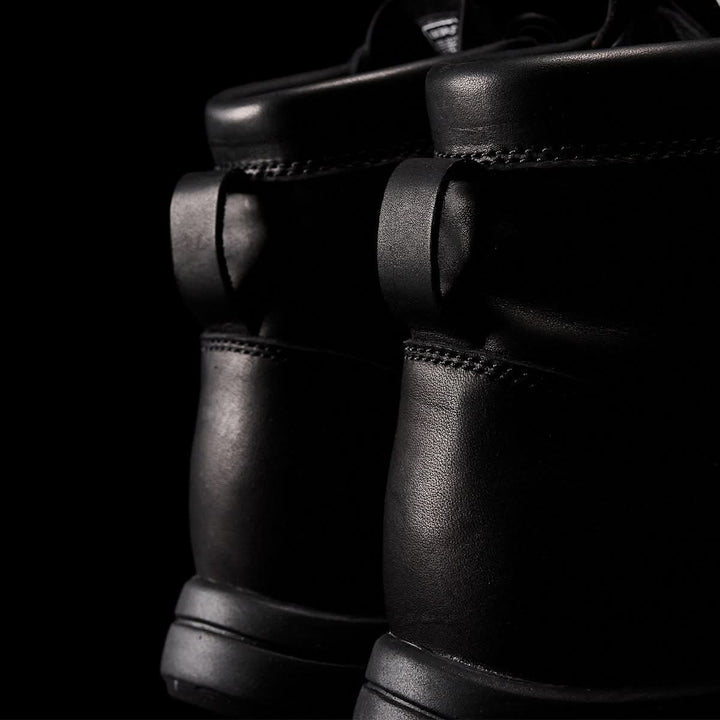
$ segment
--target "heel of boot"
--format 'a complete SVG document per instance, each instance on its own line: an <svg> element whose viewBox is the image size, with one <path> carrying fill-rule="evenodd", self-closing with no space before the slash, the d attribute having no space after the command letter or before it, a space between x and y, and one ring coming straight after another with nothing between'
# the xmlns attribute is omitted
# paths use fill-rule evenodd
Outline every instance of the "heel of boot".
<svg viewBox="0 0 720 720"><path fill-rule="evenodd" d="M381 620L330 614L282 603L247 591L194 578L185 585L176 608L176 619L169 630L162 658L161 671L171 695L183 701L226 715L241 715L283 717L349 717L363 675L363 671L373 640L384 627Z"/></svg>
<svg viewBox="0 0 720 720"><path fill-rule="evenodd" d="M720 715L720 686L651 688L592 689L532 682L500 674L441 656L403 641L391 635L384 635L375 644L366 672L366 681L357 700L354 715L355 720L438 720L442 718L512 718L517 717L540 718L656 718L665 717L710 718Z"/></svg>

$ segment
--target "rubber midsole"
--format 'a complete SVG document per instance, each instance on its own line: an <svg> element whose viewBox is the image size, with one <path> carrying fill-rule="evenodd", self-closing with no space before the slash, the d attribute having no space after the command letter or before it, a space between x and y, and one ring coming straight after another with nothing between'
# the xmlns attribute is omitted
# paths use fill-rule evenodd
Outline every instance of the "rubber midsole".
<svg viewBox="0 0 720 720"><path fill-rule="evenodd" d="M540 716L548 715L589 717L664 716L698 712L699 717L720 709L720 686L712 685L653 688L591 689L533 682L496 673L432 653L388 634L380 638L375 645L366 672L367 682L356 710L356 718L402 718L412 709L420 717L466 718L479 717ZM387 698L387 708L379 713L383 698ZM405 710L393 710L390 706L393 702Z"/></svg>
<svg viewBox="0 0 720 720"><path fill-rule="evenodd" d="M176 607L178 622L199 622L217 629L237 634L246 642L263 646L281 653L298 657L342 664L365 664L376 638L387 629L382 618L362 617L329 613L282 602L242 589L216 583L197 577L185 584Z"/></svg>
<svg viewBox="0 0 720 720"><path fill-rule="evenodd" d="M332 715L345 708L349 712L362 680L363 666L332 663L295 657L252 644L237 636L197 622L191 624L177 621L171 627L166 640L161 666L161 673L166 680L170 693L188 701L188 691L180 692L185 687L193 688L198 697L192 702L205 707L207 698L199 696L212 693L232 702L250 702L254 705L276 709L280 715L303 711L325 716L326 710Z"/></svg>

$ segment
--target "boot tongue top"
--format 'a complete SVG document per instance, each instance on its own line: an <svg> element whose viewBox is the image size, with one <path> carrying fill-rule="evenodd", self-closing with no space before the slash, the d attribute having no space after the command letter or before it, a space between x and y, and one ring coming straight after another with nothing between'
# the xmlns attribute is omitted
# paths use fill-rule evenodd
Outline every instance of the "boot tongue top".
<svg viewBox="0 0 720 720"><path fill-rule="evenodd" d="M387 0L379 8L372 20L364 43L355 53L351 62L351 73L366 72L433 57L437 55L451 54L458 51L459 28L462 0Z"/></svg>
<svg viewBox="0 0 720 720"><path fill-rule="evenodd" d="M436 55L447 55L456 53L460 48L460 24L462 9L462 0L405 0L404 4L408 13L413 16L416 24Z"/></svg>
<svg viewBox="0 0 720 720"><path fill-rule="evenodd" d="M501 50L505 47L529 46L560 42L594 33L603 25L607 12L608 0L586 0L582 3L568 3L564 0L386 0L374 16L362 47L356 52L351 63L351 73L371 71L437 56L450 56L461 51L493 45L493 50Z"/></svg>

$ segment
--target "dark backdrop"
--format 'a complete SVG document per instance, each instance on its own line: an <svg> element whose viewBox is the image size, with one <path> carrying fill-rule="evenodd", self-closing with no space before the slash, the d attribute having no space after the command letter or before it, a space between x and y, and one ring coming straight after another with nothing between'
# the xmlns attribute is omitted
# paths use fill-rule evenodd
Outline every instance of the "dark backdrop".
<svg viewBox="0 0 720 720"><path fill-rule="evenodd" d="M212 166L204 141L203 108L207 97L229 86L343 62L362 41L375 2L307 2L299 3L234 3L230 11L222 6L195 5L146 16L137 9L112 5L86 12L65 8L43 17L48 63L33 94L41 93L34 119L34 145L42 161L31 170L35 180L29 220L31 229L41 217L52 228L23 237L33 268L41 264L48 278L24 289L25 294L43 291L39 307L20 334L21 361L33 378L34 394L23 398L21 424L28 441L20 469L9 472L8 485L22 491L5 502L6 570L3 596L5 665L0 715L7 717L199 717L204 715L167 698L159 672L161 648L179 590L192 571L186 517L187 474L197 388L197 329L178 299L172 278L167 217L173 186L183 173Z"/></svg>

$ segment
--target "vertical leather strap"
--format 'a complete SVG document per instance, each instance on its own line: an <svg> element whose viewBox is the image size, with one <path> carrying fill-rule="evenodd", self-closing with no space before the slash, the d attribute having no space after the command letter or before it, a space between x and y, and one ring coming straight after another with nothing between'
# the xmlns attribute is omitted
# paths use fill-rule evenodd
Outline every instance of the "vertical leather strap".
<svg viewBox="0 0 720 720"><path fill-rule="evenodd" d="M228 173L215 171L188 174L181 178L175 190L171 205L171 233L173 261L177 283L183 299L203 323L209 323L219 319L226 310L232 289L225 264L222 239L224 219L225 189Z"/></svg>
<svg viewBox="0 0 720 720"><path fill-rule="evenodd" d="M249 320L253 313L253 300L250 289L260 258L267 243L267 228L263 206L255 188L250 189L242 173L211 171L190 174L183 177L176 187L171 206L171 226L173 261L177 282L184 301L204 324L230 320L235 322Z"/></svg>
<svg viewBox="0 0 720 720"><path fill-rule="evenodd" d="M384 296L393 311L414 327L431 324L440 316L442 299L440 289L438 259L438 232L445 192L457 166L466 164L460 160L437 158L416 158L404 161L396 169L388 182L381 209L378 236L378 265L380 284Z"/></svg>

